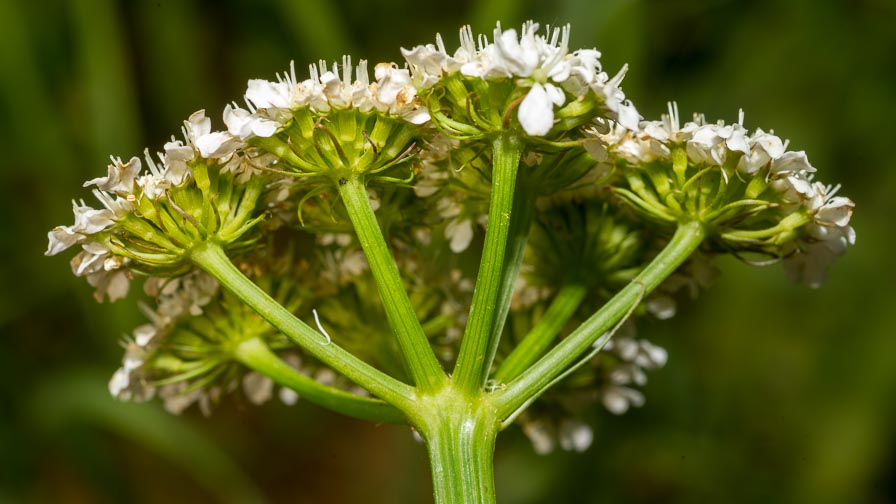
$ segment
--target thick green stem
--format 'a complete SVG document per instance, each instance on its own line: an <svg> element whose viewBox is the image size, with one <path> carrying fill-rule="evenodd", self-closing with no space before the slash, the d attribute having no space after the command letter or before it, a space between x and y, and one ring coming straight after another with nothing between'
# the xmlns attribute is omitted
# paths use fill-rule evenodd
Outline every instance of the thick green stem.
<svg viewBox="0 0 896 504"><path fill-rule="evenodd" d="M220 283L275 327L310 354L378 397L406 412L413 410L415 405L415 393L412 387L378 370L332 342L297 318L288 310L273 299L234 266L219 245L209 242L205 242L193 248L191 258L194 263L214 277Z"/></svg>
<svg viewBox="0 0 896 504"><path fill-rule="evenodd" d="M471 396L463 395L455 387L447 387L441 395L428 397L434 407L418 427L426 442L431 464L435 500L437 504L487 504L495 502L494 476L493 467L495 440L499 427L494 408Z"/></svg>
<svg viewBox="0 0 896 504"><path fill-rule="evenodd" d="M511 416L531 399L539 394L602 336L627 316L638 303L672 273L693 253L703 240L706 234L703 224L699 222L680 223L671 240L663 250L637 277L594 314L503 390L496 392L494 400L501 418Z"/></svg>
<svg viewBox="0 0 896 504"><path fill-rule="evenodd" d="M513 350L501 364L493 378L500 383L505 383L517 377L539 358L551 344L581 304L587 293L587 287L578 282L567 282L562 286L541 318L527 335Z"/></svg>
<svg viewBox="0 0 896 504"><path fill-rule="evenodd" d="M381 423L403 424L407 422L405 415L394 407L380 400L361 396L321 383L291 367L281 359L259 338L252 338L239 344L233 354L237 360L255 371L296 392L304 399L335 412L356 418Z"/></svg>
<svg viewBox="0 0 896 504"><path fill-rule="evenodd" d="M517 173L524 143L512 132L505 132L493 140L492 188L489 209L489 222L468 321L453 376L454 381L461 390L471 393L482 389L490 369L499 336L496 332L503 328L503 319L498 324L499 315L507 316L501 299L511 296L513 282L505 282L508 239L510 232Z"/></svg>
<svg viewBox="0 0 896 504"><path fill-rule="evenodd" d="M371 269L390 325L395 334L402 352L403 362L417 385L423 390L432 390L445 382L447 378L438 361L421 326L403 285L398 269L386 243L370 203L366 188L360 177L352 177L348 179L341 179L338 185L339 191Z"/></svg>
<svg viewBox="0 0 896 504"><path fill-rule="evenodd" d="M484 378L488 378L488 374L492 366L503 332L511 306L514 289L524 257L536 201L536 191L529 185L529 181L524 171L519 176L514 198L504 266L494 319L492 324L490 345L483 364Z"/></svg>

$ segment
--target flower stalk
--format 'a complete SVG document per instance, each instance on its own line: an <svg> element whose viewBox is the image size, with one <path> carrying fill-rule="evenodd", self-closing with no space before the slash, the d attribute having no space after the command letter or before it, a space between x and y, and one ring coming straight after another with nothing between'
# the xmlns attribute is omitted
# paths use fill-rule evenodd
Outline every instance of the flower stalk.
<svg viewBox="0 0 896 504"><path fill-rule="evenodd" d="M562 341L505 388L495 393L495 404L502 419L513 415L519 408L536 397L596 342L628 315L637 304L680 266L697 248L703 241L706 235L705 224L694 221L679 224L674 235L668 244L638 276Z"/></svg>
<svg viewBox="0 0 896 504"><path fill-rule="evenodd" d="M490 369L500 330L503 325L501 304L508 302L512 292L512 284L506 281L505 274L508 269L518 269L522 254L512 254L510 258L517 264L508 263L507 245L514 211L513 206L519 162L524 146L518 135L512 132L504 132L492 141L493 158L491 192L488 214L489 223L467 324L453 376L454 382L463 390L471 392L483 389Z"/></svg>
<svg viewBox="0 0 896 504"><path fill-rule="evenodd" d="M317 358L376 396L405 411L413 408L414 395L413 388L381 372L332 342L326 343L323 335L313 329L296 317L255 284L234 266L220 247L212 243L206 243L194 248L191 253L191 258L194 263L214 277L223 286L248 305L272 325L310 354Z"/></svg>
<svg viewBox="0 0 896 504"><path fill-rule="evenodd" d="M404 363L418 387L424 391L433 389L442 384L447 378L440 366L410 302L394 260L388 248L370 203L367 191L361 177L353 176L338 181L339 192L353 225L377 285L389 323L395 334L402 352Z"/></svg>
<svg viewBox="0 0 896 504"><path fill-rule="evenodd" d="M258 337L243 342L234 351L235 359L259 373L296 392L304 399L335 412L359 419L380 423L403 424L407 422L405 415L394 407L380 400L360 396L323 384L291 367L280 358Z"/></svg>
<svg viewBox="0 0 896 504"><path fill-rule="evenodd" d="M569 281L562 286L539 321L525 337L504 360L495 372L493 378L498 384L507 383L521 374L540 357L560 333L563 327L570 319L585 298L588 290L581 282Z"/></svg>

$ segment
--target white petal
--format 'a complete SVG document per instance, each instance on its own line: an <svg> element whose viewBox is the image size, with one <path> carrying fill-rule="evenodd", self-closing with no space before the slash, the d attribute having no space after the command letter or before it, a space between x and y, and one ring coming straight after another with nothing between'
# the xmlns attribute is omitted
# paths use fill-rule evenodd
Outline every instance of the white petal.
<svg viewBox="0 0 896 504"><path fill-rule="evenodd" d="M445 230L445 235L450 241L450 249L455 253L460 253L467 249L471 242L474 235L472 221L468 219L456 219L449 222Z"/></svg>
<svg viewBox="0 0 896 504"><path fill-rule="evenodd" d="M134 330L134 339L135 343L139 346L144 347L154 338L157 333L157 330L155 326L151 324L145 324L138 327Z"/></svg>
<svg viewBox="0 0 896 504"><path fill-rule="evenodd" d="M277 108L284 109L288 109L290 105L290 93L289 84L285 82L272 82L261 79L253 79L248 82L246 94L246 99L250 101L257 109Z"/></svg>
<svg viewBox="0 0 896 504"><path fill-rule="evenodd" d="M672 318L676 313L676 305L675 301L671 296L663 295L656 295L651 297L645 302L647 310L659 320L666 320Z"/></svg>
<svg viewBox="0 0 896 504"><path fill-rule="evenodd" d="M271 399L274 384L271 379L256 372L250 372L243 377L243 390L248 399L254 404L259 405L264 403Z"/></svg>
<svg viewBox="0 0 896 504"><path fill-rule="evenodd" d="M111 395L116 398L126 398L122 396L129 384L129 373L121 367L120 369L116 370L109 382L108 388Z"/></svg>
<svg viewBox="0 0 896 504"><path fill-rule="evenodd" d="M586 424L578 420L566 419L561 422L558 435L561 448L567 451L583 452L589 448L593 441L593 430Z"/></svg>
<svg viewBox="0 0 896 504"><path fill-rule="evenodd" d="M547 134L553 126L554 115L553 108L553 104L543 86L539 84L535 84L523 100L519 107L518 115L518 119L525 132L529 135L534 136L543 136Z"/></svg>
<svg viewBox="0 0 896 504"><path fill-rule="evenodd" d="M48 232L48 248L44 255L50 256L55 255L69 248L84 239L84 235L74 232L71 227L59 226Z"/></svg>
<svg viewBox="0 0 896 504"><path fill-rule="evenodd" d="M286 405L291 406L296 404L299 399L299 396L294 390L284 387L279 390L278 395L281 401Z"/></svg>
<svg viewBox="0 0 896 504"><path fill-rule="evenodd" d="M196 139L195 145L201 156L205 158L225 158L230 156L239 146L240 142L234 137L226 132L213 132L204 135Z"/></svg>

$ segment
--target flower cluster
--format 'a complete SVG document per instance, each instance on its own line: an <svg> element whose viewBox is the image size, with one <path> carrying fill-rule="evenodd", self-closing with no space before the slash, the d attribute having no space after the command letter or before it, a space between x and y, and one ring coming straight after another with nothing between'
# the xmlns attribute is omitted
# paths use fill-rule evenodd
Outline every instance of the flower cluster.
<svg viewBox="0 0 896 504"><path fill-rule="evenodd" d="M77 246L71 269L95 287L97 300L125 298L132 280L142 275L148 321L125 340L126 356L108 386L115 397L138 400L161 397L172 412L197 404L205 411L227 392L241 388L253 404L272 397L275 384L245 352L248 344L324 385L329 399L355 401L365 384L340 365L356 357L390 380L421 384L419 373L464 360L463 338L485 326L491 339L480 385L497 394L512 388L545 353L582 335L578 362L550 377L563 377L516 418L538 451L587 449L594 435L584 419L599 405L616 415L643 404L646 372L666 365L666 350L634 334L634 319L649 315L661 320L674 316L681 293L696 297L714 278L713 255L729 253L750 262L759 257L782 261L795 278L818 287L830 262L856 240L850 222L854 203L818 180L808 158L772 132L747 130L742 124L708 123L701 115L682 125L675 105L658 121L643 121L620 87L626 66L612 78L604 72L596 49L569 50L569 26L542 31L531 21L518 30L496 27L492 39L461 28L459 49L450 54L443 41L402 50L407 65L375 64L371 81L366 61L311 65L308 78L300 82L293 66L274 81L250 79L243 108L234 102L223 109L224 131L214 131L203 110L185 120L182 140L172 139L156 157L113 159L105 176L87 181L100 206L74 201L74 224L50 230L48 256ZM646 283L682 230L696 231L689 249ZM407 346L414 336L433 349L430 368L409 366ZM494 309L495 320L477 319L472 300L482 292L496 293L482 304ZM587 325L625 290L629 301L595 325ZM307 344L316 325L321 343L341 351L329 354ZM585 351L604 330L606 347ZM296 391L281 389L283 402L296 402ZM364 407L397 406L364 397Z"/></svg>
<svg viewBox="0 0 896 504"><path fill-rule="evenodd" d="M586 146L594 157L617 167L619 179L613 190L642 215L654 221L673 223L686 219L700 220L711 226L721 249L741 256L746 253L758 253L774 259L782 259L790 275L814 288L820 286L830 262L855 242L855 231L849 224L854 204L849 198L838 196L839 186L830 186L814 179L815 170L803 151L788 151L786 142L772 133L758 129L751 133L743 127L743 113L736 124L707 123L702 115L695 115L693 121L680 125L677 106L670 104L668 113L659 121L644 121L640 130L635 132L616 127L606 129L592 128Z"/></svg>
<svg viewBox="0 0 896 504"><path fill-rule="evenodd" d="M292 64L288 74L279 75L276 82L259 79L250 79L245 96L248 111L235 104L226 106L224 110L224 120L230 134L243 140L255 137L269 137L294 119L294 113L302 109L308 109L321 114L335 110L354 109L363 113L374 111L386 115L396 116L414 124L422 124L429 120L428 112L421 104L411 83L408 70L398 68L394 63L381 63L375 66L375 81L371 83L366 60L362 60L353 73L351 57L344 57L341 68L335 62L330 69L324 61L309 67L310 78L299 82Z"/></svg>
<svg viewBox="0 0 896 504"><path fill-rule="evenodd" d="M493 42L481 35L477 41L468 25L460 30L460 46L453 54L449 54L441 37L437 36L435 45L429 44L401 50L411 67L416 85L431 94L432 88L442 85L454 74L463 79L475 79L489 81L512 80L524 93L518 104L517 118L524 131L532 137L545 137L555 126L555 118L567 118L571 115L581 115L582 110L563 109L564 105L573 106L587 98L595 100L609 112L609 116L625 127L636 129L639 117L635 108L625 97L619 86L625 73L625 67L612 79L601 69L600 52L594 49L569 50L569 25L559 28L548 27L545 34L539 33L539 24L530 21L524 24L519 34L515 29L502 30L500 22L494 31Z"/></svg>
<svg viewBox="0 0 896 504"><path fill-rule="evenodd" d="M250 232L263 216L261 201L267 191L268 177L256 173L255 167L271 161L270 156L247 147L226 132L212 132L210 120L200 110L184 122L184 141L172 139L158 155L158 162L146 151L146 171L140 158L133 157L126 163L119 158L113 158L105 176L86 181L85 187L94 186L93 194L102 206L94 209L83 201L73 203L75 222L72 226L58 226L48 233L49 245L46 255L54 255L78 244L82 250L72 261L73 273L85 277L95 288L98 301L106 297L113 301L126 296L133 273L177 276L190 270L187 256L194 245L211 237L226 244L231 251L246 250L256 239Z"/></svg>

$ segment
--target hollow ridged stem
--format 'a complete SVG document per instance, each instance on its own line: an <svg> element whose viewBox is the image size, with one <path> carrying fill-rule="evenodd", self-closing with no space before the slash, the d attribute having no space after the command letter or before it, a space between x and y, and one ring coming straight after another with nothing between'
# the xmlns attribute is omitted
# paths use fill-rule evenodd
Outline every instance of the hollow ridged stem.
<svg viewBox="0 0 896 504"><path fill-rule="evenodd" d="M435 500L437 504L491 504L495 502L495 494L493 465L495 441L499 428L495 408L481 392L474 395L464 393L451 384L433 394L422 398L415 423L426 443L431 465Z"/></svg>
<svg viewBox="0 0 896 504"><path fill-rule="evenodd" d="M505 132L493 140L492 190L489 206L489 222L468 321L453 375L454 382L463 390L469 392L482 390L488 373L499 336L495 331L504 326L496 323L502 310L502 298L512 295L512 282L507 286L504 276L507 265L508 237L510 233L517 173L523 148L521 140L512 132Z"/></svg>
<svg viewBox="0 0 896 504"><path fill-rule="evenodd" d="M404 363L412 378L421 390L432 390L447 381L447 377L442 369L422 328L406 292L396 265L374 214L365 185L360 177L352 177L348 179L341 179L338 185L340 195L344 203L368 262L382 300L388 321L398 341L402 354Z"/></svg>

